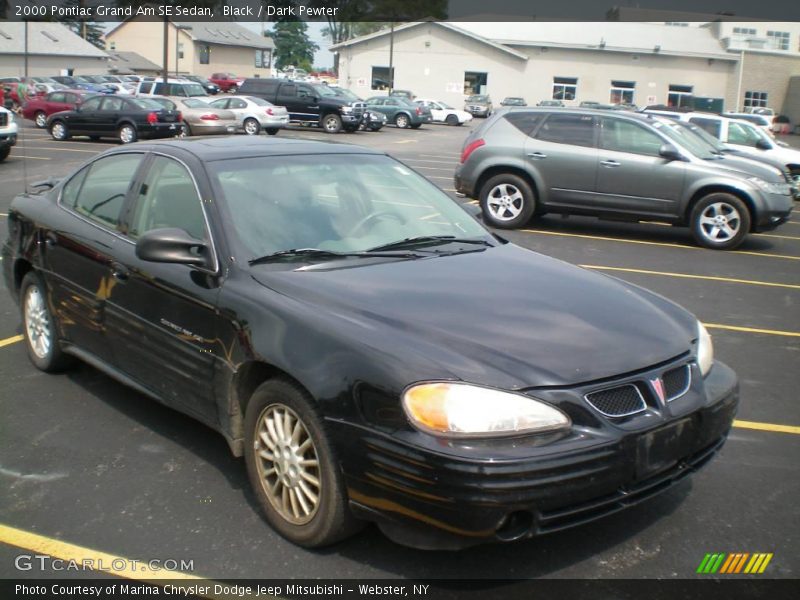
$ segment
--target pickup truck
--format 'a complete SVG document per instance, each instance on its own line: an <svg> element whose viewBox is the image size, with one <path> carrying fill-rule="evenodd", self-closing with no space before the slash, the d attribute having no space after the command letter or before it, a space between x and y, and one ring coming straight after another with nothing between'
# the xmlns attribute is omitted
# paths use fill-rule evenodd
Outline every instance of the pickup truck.
<svg viewBox="0 0 800 600"><path fill-rule="evenodd" d="M214 73L207 79L212 83L218 86L222 92L236 92L238 87L245 79L238 77L231 73Z"/></svg>
<svg viewBox="0 0 800 600"><path fill-rule="evenodd" d="M238 92L239 95L260 97L273 104L285 106L289 113L290 121L297 123L319 125L326 133L336 133L340 131L355 132L361 124L365 111L365 103L344 98L326 85L273 78L250 78L245 80Z"/></svg>

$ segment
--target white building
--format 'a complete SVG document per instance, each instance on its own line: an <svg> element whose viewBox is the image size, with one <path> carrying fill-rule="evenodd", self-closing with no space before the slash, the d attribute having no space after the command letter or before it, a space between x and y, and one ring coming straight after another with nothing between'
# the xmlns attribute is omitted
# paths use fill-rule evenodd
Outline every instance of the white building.
<svg viewBox="0 0 800 600"><path fill-rule="evenodd" d="M691 96L724 100L726 110L747 105L783 108L790 76L800 74L800 23L737 23L731 22L685 23L576 22L493 22L447 23L425 22L406 24L358 38L330 47L340 54L340 82L363 97L384 93L389 83L389 56L391 47L395 88L412 90L417 96L438 98L455 105L462 104L465 94L488 92L496 104L506 96L522 96L532 105L543 99L561 99L569 106L585 101L646 104L680 104L688 102Z"/></svg>

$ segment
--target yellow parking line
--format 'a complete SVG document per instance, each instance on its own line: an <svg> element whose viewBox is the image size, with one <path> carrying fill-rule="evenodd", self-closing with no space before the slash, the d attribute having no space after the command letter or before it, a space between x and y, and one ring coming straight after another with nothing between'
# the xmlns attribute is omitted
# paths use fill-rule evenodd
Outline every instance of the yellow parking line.
<svg viewBox="0 0 800 600"><path fill-rule="evenodd" d="M717 329L741 332L764 334L791 337L800 337L800 332L785 331L744 327L720 324L704 323L705 327L709 329Z"/></svg>
<svg viewBox="0 0 800 600"><path fill-rule="evenodd" d="M0 348L19 342L24 339L24 335L19 335L0 340Z"/></svg>
<svg viewBox="0 0 800 600"><path fill-rule="evenodd" d="M800 236L789 236L773 234L765 234L761 233L763 234L751 234L756 236L757 237L765 237L783 239L796 240L800 240Z"/></svg>
<svg viewBox="0 0 800 600"><path fill-rule="evenodd" d="M681 244L640 240L634 240L619 238L582 234L526 229L520 229L521 232L546 235L573 237L616 242L679 248L693 250L702 250L705 249L698 246L692 246ZM800 260L800 256L782 255L748 251L737 251L728 252L734 254L743 254L773 258L778 258L794 260Z"/></svg>
<svg viewBox="0 0 800 600"><path fill-rule="evenodd" d="M699 275L669 272L653 271L649 270L628 268L581 264L578 266L588 269L604 271L627 272L641 274L682 278L706 280L734 283L793 289L800 289L800 285L757 281L723 277Z"/></svg>
<svg viewBox="0 0 800 600"><path fill-rule="evenodd" d="M800 435L800 427L796 426L792 426L757 422L737 420L734 419L733 426L739 428L758 430L773 432L796 434Z"/></svg>
<svg viewBox="0 0 800 600"><path fill-rule="evenodd" d="M98 154L97 150L79 149L71 148L53 147L49 147L37 146L35 148L30 146L29 150L53 150L71 152L78 152Z"/></svg>
<svg viewBox="0 0 800 600"><path fill-rule="evenodd" d="M87 548L8 526L0 524L0 542L9 545L32 551L69 562L74 561L77 565L88 564L102 564L107 568L121 566L120 570L115 569L103 572L131 579L142 580L168 579L183 580L198 580L204 578L177 571L151 569L146 561L134 561L100 551Z"/></svg>

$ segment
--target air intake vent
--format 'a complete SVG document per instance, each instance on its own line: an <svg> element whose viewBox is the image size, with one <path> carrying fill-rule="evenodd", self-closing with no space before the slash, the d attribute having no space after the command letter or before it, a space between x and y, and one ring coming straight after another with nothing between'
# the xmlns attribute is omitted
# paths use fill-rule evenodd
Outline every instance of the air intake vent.
<svg viewBox="0 0 800 600"><path fill-rule="evenodd" d="M587 402L603 415L611 417L622 417L632 415L644 411L647 406L643 397L636 386L632 384L626 385L590 393L585 396Z"/></svg>
<svg viewBox="0 0 800 600"><path fill-rule="evenodd" d="M664 390L667 402L672 401L684 395L689 389L691 382L691 370L689 364L665 372L662 378L664 386Z"/></svg>

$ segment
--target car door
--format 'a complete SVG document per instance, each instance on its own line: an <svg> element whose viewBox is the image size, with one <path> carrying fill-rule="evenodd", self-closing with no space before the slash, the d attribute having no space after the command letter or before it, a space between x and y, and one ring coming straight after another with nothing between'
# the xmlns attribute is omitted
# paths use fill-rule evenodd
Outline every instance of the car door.
<svg viewBox="0 0 800 600"><path fill-rule="evenodd" d="M115 359L125 373L164 401L207 421L215 416L212 385L216 356L225 354L217 341L216 303L218 292L217 278L206 270L179 264L146 262L137 257L135 243L147 231L164 228L179 228L213 247L197 183L186 165L171 157L155 154L149 158L126 213L126 241L116 245L114 256L123 274L108 300L109 339Z"/></svg>
<svg viewBox="0 0 800 600"><path fill-rule="evenodd" d="M594 207L598 152L596 146L597 118L591 115L576 113L551 113L525 142L525 158L530 168L539 174L548 192L548 204L571 207Z"/></svg>
<svg viewBox="0 0 800 600"><path fill-rule="evenodd" d="M101 104L98 114L97 122L99 134L103 136L111 136L115 135L118 121L122 112L127 108L131 108L126 101L121 98L112 96L104 98Z"/></svg>
<svg viewBox="0 0 800 600"><path fill-rule="evenodd" d="M298 111L304 115L304 119L309 120L317 120L320 115L320 110L319 99L316 95L316 92L310 85L298 84L297 89L297 97Z"/></svg>
<svg viewBox="0 0 800 600"><path fill-rule="evenodd" d="M104 157L94 161L75 174L62 188L58 204L65 210L59 212L59 220L50 231L45 232L42 248L44 268L52 303L62 330L59 336L85 351L110 362L110 348L106 334L105 308L107 299L116 282L113 276L113 252L116 245L121 242L118 229L125 200L131 191L144 154L137 152L126 152Z"/></svg>
<svg viewBox="0 0 800 600"><path fill-rule="evenodd" d="M76 135L95 135L97 131L97 124L99 120L99 110L103 97L98 96L90 98L76 108L74 113L67 119L67 125L71 134Z"/></svg>
<svg viewBox="0 0 800 600"><path fill-rule="evenodd" d="M297 85L293 83L280 84L278 91L277 101L276 104L285 106L290 114L291 120L301 120L305 121L310 119L305 112L305 105L298 100L297 93Z"/></svg>
<svg viewBox="0 0 800 600"><path fill-rule="evenodd" d="M664 215L677 215L684 185L685 173L685 162L660 157L660 147L668 143L655 132L638 123L623 119L602 117L601 122L597 183L596 207L615 212L628 212L633 214Z"/></svg>
<svg viewBox="0 0 800 600"><path fill-rule="evenodd" d="M241 98L229 98L227 105L227 109L232 111L235 115L240 125L241 125L246 115L248 106L247 102Z"/></svg>

